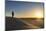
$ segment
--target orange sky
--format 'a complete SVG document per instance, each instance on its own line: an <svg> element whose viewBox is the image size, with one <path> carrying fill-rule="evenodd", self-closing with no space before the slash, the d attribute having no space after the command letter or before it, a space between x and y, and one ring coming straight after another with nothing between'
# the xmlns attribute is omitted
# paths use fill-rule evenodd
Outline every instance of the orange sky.
<svg viewBox="0 0 46 31"><path fill-rule="evenodd" d="M15 16L18 18L43 18L43 9L41 8L33 8L32 11L28 11L28 10L24 12L21 16Z"/></svg>

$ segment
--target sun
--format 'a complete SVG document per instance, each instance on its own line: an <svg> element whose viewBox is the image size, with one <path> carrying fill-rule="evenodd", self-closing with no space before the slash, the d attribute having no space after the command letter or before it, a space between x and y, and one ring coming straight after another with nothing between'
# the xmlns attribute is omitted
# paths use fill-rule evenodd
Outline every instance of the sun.
<svg viewBox="0 0 46 31"><path fill-rule="evenodd" d="M43 10L41 9L37 9L37 8L33 10L32 11L32 17L39 18L43 18Z"/></svg>

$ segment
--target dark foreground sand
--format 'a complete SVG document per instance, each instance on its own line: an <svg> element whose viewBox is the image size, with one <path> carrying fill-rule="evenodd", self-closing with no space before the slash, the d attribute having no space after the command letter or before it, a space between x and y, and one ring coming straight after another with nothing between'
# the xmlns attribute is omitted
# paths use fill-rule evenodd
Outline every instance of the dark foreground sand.
<svg viewBox="0 0 46 31"><path fill-rule="evenodd" d="M28 26L28 24L27 25L25 21L25 23L22 21L20 21L21 19L26 20L24 21L28 20L26 21L29 22L27 21L32 19L30 17L30 19L25 18L27 19L25 19L21 18L20 20L20 18L17 18L8 17L4 18L6 19L6 31L9 30L21 30L28 29L32 29L32 27L40 28L44 28L44 26L39 27L31 25L32 26ZM31 22L32 21L29 21L30 24Z"/></svg>

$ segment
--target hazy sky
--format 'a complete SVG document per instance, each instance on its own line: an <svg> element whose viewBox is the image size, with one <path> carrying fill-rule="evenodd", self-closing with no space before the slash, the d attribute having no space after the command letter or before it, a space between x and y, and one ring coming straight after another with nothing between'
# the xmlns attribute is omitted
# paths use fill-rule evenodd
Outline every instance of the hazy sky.
<svg viewBox="0 0 46 31"><path fill-rule="evenodd" d="M15 15L13 16L15 17L21 17L19 18L24 17L36 17L36 15L42 16L43 16L43 3L31 2L25 2L13 1L7 1L5 5L6 7L6 16L11 16L13 14L11 14L13 10ZM36 12L38 14L35 15L34 13ZM39 14L40 13L42 14Z"/></svg>

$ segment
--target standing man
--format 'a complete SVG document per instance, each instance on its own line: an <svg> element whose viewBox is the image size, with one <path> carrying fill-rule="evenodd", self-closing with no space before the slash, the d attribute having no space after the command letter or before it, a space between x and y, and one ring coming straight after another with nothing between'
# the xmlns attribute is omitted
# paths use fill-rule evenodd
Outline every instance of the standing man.
<svg viewBox="0 0 46 31"><path fill-rule="evenodd" d="M12 19L14 16L14 12L12 10Z"/></svg>

